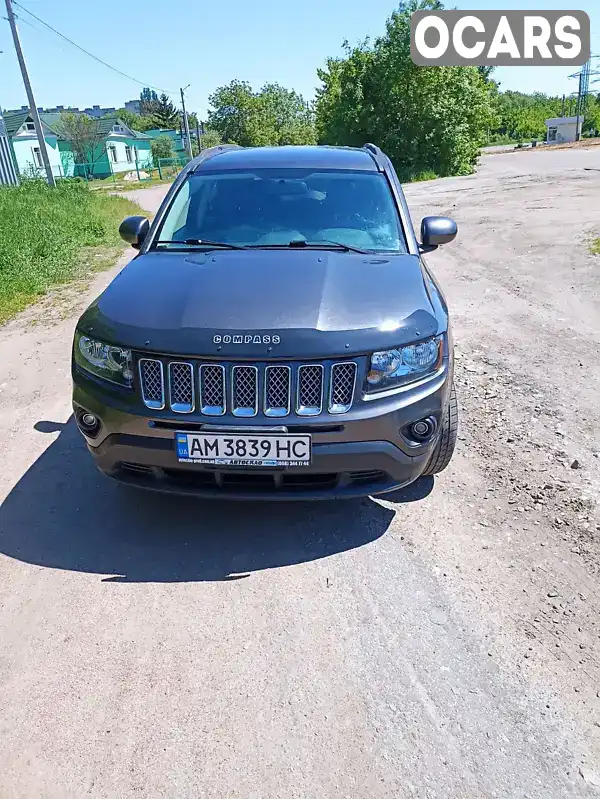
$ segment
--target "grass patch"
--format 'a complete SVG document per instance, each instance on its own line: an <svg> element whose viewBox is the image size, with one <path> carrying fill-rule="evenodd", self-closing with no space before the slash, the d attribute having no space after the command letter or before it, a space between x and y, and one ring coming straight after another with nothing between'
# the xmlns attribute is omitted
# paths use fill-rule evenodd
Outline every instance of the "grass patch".
<svg viewBox="0 0 600 799"><path fill-rule="evenodd" d="M121 181L113 182L112 180L102 181L94 181L89 184L90 191L104 193L118 191L135 191L159 185L165 185L173 183L176 175L160 179L159 177L146 179L139 181Z"/></svg>
<svg viewBox="0 0 600 799"><path fill-rule="evenodd" d="M591 244L590 247L590 252L594 255L600 255L600 237L594 239Z"/></svg>
<svg viewBox="0 0 600 799"><path fill-rule="evenodd" d="M506 135L504 136L500 136L487 142L484 147L500 146L509 145L516 145L518 141Z"/></svg>
<svg viewBox="0 0 600 799"><path fill-rule="evenodd" d="M436 179L439 177L434 171L430 170L425 170L411 176L408 182L418 182L432 180Z"/></svg>
<svg viewBox="0 0 600 799"><path fill-rule="evenodd" d="M0 186L0 324L36 300L51 288L112 264L123 247L117 228L125 216L142 212L138 206L125 198L91 192L85 183L73 181L62 181L52 190L44 181L30 180L16 188Z"/></svg>

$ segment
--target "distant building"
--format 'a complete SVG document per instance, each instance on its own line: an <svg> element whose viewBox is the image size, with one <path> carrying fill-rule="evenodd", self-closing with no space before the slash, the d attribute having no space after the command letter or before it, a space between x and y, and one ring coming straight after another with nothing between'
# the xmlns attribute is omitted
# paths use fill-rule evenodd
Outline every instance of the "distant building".
<svg viewBox="0 0 600 799"><path fill-rule="evenodd" d="M47 113L56 114L66 112L81 113L80 108L68 106L68 107L60 105L53 108L46 108L38 107L38 113ZM2 112L6 115L27 112L29 112L29 106L25 105L18 109L11 109L13 110L6 109Z"/></svg>
<svg viewBox="0 0 600 799"><path fill-rule="evenodd" d="M70 143L61 138L59 125L60 114L41 113L40 116L52 172L57 177L82 176L100 178L116 173L128 172L136 169L136 164L142 169L151 166L151 138L145 134L131 129L115 115L102 117L99 121L100 130L103 135L103 142L98 147L94 155L93 163L77 164ZM34 123L28 110L21 112L4 114L4 121L14 160L20 174L30 175L43 174L43 163Z"/></svg>
<svg viewBox="0 0 600 799"><path fill-rule="evenodd" d="M140 100L138 99L136 100L130 100L125 102L123 107L127 110L133 113L140 114Z"/></svg>
<svg viewBox="0 0 600 799"><path fill-rule="evenodd" d="M547 143L552 144L565 143L577 141L581 135L581 131L584 120L584 116L576 116L572 117L565 117L553 118L545 120L545 124L547 129L547 135L546 139Z"/></svg>
<svg viewBox="0 0 600 799"><path fill-rule="evenodd" d="M84 113L91 117L99 119L100 118L115 113L117 109L114 107L101 108L99 105L95 105L90 108L83 109L83 113Z"/></svg>
<svg viewBox="0 0 600 799"><path fill-rule="evenodd" d="M40 107L36 110L40 113L55 114L63 112L84 113L94 118L100 118L109 114L113 114L118 110L114 107L103 107L96 105L82 109L76 107L59 105L51 108L44 108ZM140 104L140 100L130 100L125 102L124 108L135 113L139 113ZM3 113L10 114L29 112L29 106L22 106L18 109L5 109Z"/></svg>

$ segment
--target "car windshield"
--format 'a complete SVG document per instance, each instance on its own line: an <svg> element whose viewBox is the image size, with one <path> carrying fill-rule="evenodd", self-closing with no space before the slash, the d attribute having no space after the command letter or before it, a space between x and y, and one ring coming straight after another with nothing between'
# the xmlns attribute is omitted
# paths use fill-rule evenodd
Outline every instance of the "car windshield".
<svg viewBox="0 0 600 799"><path fill-rule="evenodd" d="M258 169L249 171L204 172L192 175L182 185L172 201L159 230L154 246L167 248L230 245L243 247L296 246L330 246L341 245L361 250L383 252L408 252L393 197L386 179L381 173L337 170L317 171L294 169Z"/></svg>

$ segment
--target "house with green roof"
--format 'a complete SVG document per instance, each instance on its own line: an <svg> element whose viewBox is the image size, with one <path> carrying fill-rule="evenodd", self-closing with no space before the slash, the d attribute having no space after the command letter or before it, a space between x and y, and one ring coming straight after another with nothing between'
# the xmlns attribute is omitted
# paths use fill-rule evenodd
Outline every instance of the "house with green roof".
<svg viewBox="0 0 600 799"><path fill-rule="evenodd" d="M10 143L15 165L20 175L34 175L43 171L43 161L32 117L28 111L12 113L5 113L4 118L6 130ZM65 174L62 166L61 153L57 135L51 126L52 119L42 119L42 117L54 117L58 120L59 114L54 115L40 115L49 158L53 173L57 178Z"/></svg>
<svg viewBox="0 0 600 799"><path fill-rule="evenodd" d="M103 143L98 147L93 163L90 167L92 176L99 177L141 169L152 168L151 137L141 132L131 129L115 115L109 115L98 119L100 130L104 137Z"/></svg>
<svg viewBox="0 0 600 799"><path fill-rule="evenodd" d="M61 138L58 125L61 114L40 113L40 117L50 162L55 177L82 176L96 178L152 167L151 138L145 134L131 129L114 114L98 119L99 130L103 139L96 149L90 163L82 164L77 163L70 143ZM32 117L28 111L4 114L5 124L16 166L21 175L44 174L43 162Z"/></svg>

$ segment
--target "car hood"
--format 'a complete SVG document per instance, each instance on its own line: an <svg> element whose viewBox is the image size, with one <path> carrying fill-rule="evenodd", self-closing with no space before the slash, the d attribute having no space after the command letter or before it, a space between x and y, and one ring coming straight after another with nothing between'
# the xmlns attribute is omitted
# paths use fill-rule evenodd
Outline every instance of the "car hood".
<svg viewBox="0 0 600 799"><path fill-rule="evenodd" d="M418 255L377 255L321 250L221 250L203 253L151 252L134 258L84 314L78 328L92 336L136 349L177 354L243 358L325 356L372 351L376 347L393 346L437 334L438 326Z"/></svg>

